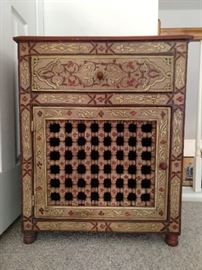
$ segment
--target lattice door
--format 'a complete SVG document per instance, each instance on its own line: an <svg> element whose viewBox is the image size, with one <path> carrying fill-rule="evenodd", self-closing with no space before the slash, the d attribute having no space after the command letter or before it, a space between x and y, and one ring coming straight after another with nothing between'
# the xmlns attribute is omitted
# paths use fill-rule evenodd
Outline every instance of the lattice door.
<svg viewBox="0 0 202 270"><path fill-rule="evenodd" d="M35 175L36 205L35 214L40 217L54 216L56 218L109 218L116 219L119 214L119 219L138 218L161 219L166 217L167 191L167 171L163 169L161 164L168 164L169 134L169 124L170 108L138 108L134 109L128 108L119 109L111 108L77 108L34 108L35 134L35 146L36 150L35 163L36 170Z"/></svg>

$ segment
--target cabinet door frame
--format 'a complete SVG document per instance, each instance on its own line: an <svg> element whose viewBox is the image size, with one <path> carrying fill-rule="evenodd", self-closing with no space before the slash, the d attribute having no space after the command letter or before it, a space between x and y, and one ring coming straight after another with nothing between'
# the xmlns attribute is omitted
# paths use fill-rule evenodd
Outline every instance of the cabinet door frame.
<svg viewBox="0 0 202 270"><path fill-rule="evenodd" d="M108 219L113 220L167 220L168 190L169 168L170 138L171 112L171 107L122 107L118 108L112 107L101 107L97 108L93 107L34 107L33 110L34 131L33 135L34 149L34 181L35 201L34 214L36 218L71 219L100 219L104 220ZM154 207L119 207L67 206L56 205L50 206L47 202L47 191L46 144L46 121L51 120L70 120L68 119L81 120L126 120L149 121L156 121L156 147L155 180L155 200ZM160 165L162 163L166 163L167 167L162 169Z"/></svg>

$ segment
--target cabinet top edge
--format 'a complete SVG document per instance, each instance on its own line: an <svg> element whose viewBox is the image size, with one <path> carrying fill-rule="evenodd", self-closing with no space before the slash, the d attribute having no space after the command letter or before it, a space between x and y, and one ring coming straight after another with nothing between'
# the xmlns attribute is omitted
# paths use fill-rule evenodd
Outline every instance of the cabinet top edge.
<svg viewBox="0 0 202 270"><path fill-rule="evenodd" d="M67 36L21 36L13 37L13 40L18 43L23 42L75 42L79 42L90 41L88 42L95 41L119 41L123 42L132 41L146 41L144 42L153 41L160 41L175 40L182 41L180 40L189 41L193 39L194 38L190 35L159 35L155 36Z"/></svg>

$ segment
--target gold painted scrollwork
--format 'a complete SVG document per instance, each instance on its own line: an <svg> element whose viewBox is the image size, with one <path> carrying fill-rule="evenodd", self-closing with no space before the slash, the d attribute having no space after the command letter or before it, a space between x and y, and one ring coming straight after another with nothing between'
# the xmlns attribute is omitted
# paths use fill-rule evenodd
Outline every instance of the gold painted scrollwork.
<svg viewBox="0 0 202 270"><path fill-rule="evenodd" d="M173 76L174 56L170 56L158 55L154 56L150 55L127 57L129 56L101 56L97 57L91 56L83 56L32 56L32 91L74 91L81 90L84 92L100 91L105 92L112 89L115 92L130 90L134 92L156 92L160 91L165 92L173 92ZM97 75L100 71L103 75L102 81L98 79Z"/></svg>

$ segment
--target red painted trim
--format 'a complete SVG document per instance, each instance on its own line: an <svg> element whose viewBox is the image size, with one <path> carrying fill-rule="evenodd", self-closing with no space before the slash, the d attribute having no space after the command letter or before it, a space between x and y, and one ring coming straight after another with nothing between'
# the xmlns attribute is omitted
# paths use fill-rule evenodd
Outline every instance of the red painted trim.
<svg viewBox="0 0 202 270"><path fill-rule="evenodd" d="M71 36L68 37L64 36L17 36L12 39L18 43L21 42L31 41L36 42L48 42L46 41L53 42L65 42L63 41L69 42L94 41L119 41L123 42L132 41L153 41L158 40L156 41L175 40L192 40L193 38L192 36L188 35L170 35L164 36L159 35L155 36L114 36L116 37L108 36L77 36L79 37Z"/></svg>

